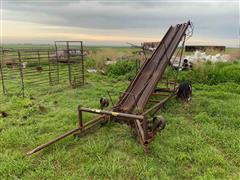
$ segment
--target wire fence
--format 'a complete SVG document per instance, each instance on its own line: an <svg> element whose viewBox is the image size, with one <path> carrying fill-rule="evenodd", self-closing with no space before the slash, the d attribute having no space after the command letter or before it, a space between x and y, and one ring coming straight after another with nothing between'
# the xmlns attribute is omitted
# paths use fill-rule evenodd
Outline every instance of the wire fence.
<svg viewBox="0 0 240 180"><path fill-rule="evenodd" d="M50 48L12 49L8 49L0 48L0 70L1 82L2 90L4 95L19 95L24 97L28 91L33 88L44 87L47 89L52 86L59 84L65 84L69 83L70 86L74 88L84 85L84 54L82 41L63 41L62 40L60 44L55 41L55 48Z"/></svg>

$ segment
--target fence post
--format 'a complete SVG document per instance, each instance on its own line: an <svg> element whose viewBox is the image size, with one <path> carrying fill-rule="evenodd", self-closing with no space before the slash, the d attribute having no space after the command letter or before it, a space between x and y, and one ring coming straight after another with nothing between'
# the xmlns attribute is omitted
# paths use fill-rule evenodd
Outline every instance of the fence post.
<svg viewBox="0 0 240 180"><path fill-rule="evenodd" d="M81 54L82 68L82 74L83 86L85 81L84 76L85 76L84 71L84 62L83 49L83 43L81 40Z"/></svg>
<svg viewBox="0 0 240 180"><path fill-rule="evenodd" d="M2 84L3 94L6 95L5 85L4 81L3 72L3 57L4 51L2 47L1 54L0 66L1 80Z"/></svg>
<svg viewBox="0 0 240 180"><path fill-rule="evenodd" d="M72 79L71 74L72 76L71 70L70 57L69 43L67 40L66 44L67 42L67 55L68 67L69 81L69 82L72 87Z"/></svg>
<svg viewBox="0 0 240 180"><path fill-rule="evenodd" d="M24 89L25 87L24 86L23 71L22 72L23 66L21 56L20 51L18 51L19 66L19 67L21 82L21 87L22 85L21 90L23 98L25 96Z"/></svg>
<svg viewBox="0 0 240 180"><path fill-rule="evenodd" d="M59 83L59 65L58 52L57 43L55 40L55 46L56 56L57 70L57 83Z"/></svg>
<svg viewBox="0 0 240 180"><path fill-rule="evenodd" d="M48 60L48 64L49 68L48 69L49 81L49 85L53 85L51 75L51 69L50 58L49 51L47 51Z"/></svg>
<svg viewBox="0 0 240 180"><path fill-rule="evenodd" d="M40 66L41 65L40 60L40 53L38 49L37 53L38 52L37 54L38 58L38 65Z"/></svg>

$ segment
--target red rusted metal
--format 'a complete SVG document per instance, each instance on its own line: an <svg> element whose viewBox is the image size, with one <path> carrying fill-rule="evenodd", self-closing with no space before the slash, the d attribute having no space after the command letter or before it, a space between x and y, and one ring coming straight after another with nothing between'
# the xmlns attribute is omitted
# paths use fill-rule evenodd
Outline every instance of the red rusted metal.
<svg viewBox="0 0 240 180"><path fill-rule="evenodd" d="M135 131L138 136L140 143L143 145L145 152L148 152L148 148L147 146L154 137L157 131L161 130L165 127L165 123L163 123L163 117L161 121L158 122L154 121L158 118L153 118L152 123L152 127L149 128L149 122L147 119L150 114L155 114L159 109L163 107L166 102L177 94L178 89L175 82L167 82L167 87L168 88L156 88L163 75L166 68L170 63L171 58L179 44L182 39L185 41L186 32L188 28L191 24L189 20L189 22L170 27L166 34L151 57L151 58L145 61L136 77L130 84L126 91L123 93L118 102L113 108L114 109L108 111L104 110L92 109L81 107L78 108L79 120L79 127L67 133L67 135L74 133L78 130L81 130L75 135L81 134L85 132L85 130L89 129L99 121L99 123L105 122L110 120L117 122L126 123L132 127ZM150 100L150 96L157 93L155 92L159 92L170 93L168 94L159 94L165 97L165 98L161 100L157 100L155 105L154 105L147 110L144 110L146 105ZM85 125L83 123L83 112L88 113L92 113L100 115L98 120L93 121L92 120L93 124L90 122ZM46 144L41 146L34 151L32 151L28 154L31 154L67 136L66 134L54 140ZM170 85L175 87L168 87ZM163 84L165 82L160 82Z"/></svg>
<svg viewBox="0 0 240 180"><path fill-rule="evenodd" d="M187 29L191 22L186 22L188 23L179 24L173 27L171 26L166 34L153 54L150 59L145 62L138 74L132 82L126 91L120 99L117 105L114 110L118 111L131 113L136 106L143 109L149 99L157 84L161 78L167 66L179 43L185 34ZM138 103L136 103L132 96L134 96ZM131 96L128 95L131 94Z"/></svg>
<svg viewBox="0 0 240 180"><path fill-rule="evenodd" d="M28 152L27 151L27 155L32 155L32 154L37 152L52 144L53 144L68 136L78 132L78 135L82 133L84 133L88 130L99 124L103 123L106 120L101 116L100 116L95 119L87 123L83 126L80 126L74 129L69 131L58 137L52 140L47 143L43 144Z"/></svg>

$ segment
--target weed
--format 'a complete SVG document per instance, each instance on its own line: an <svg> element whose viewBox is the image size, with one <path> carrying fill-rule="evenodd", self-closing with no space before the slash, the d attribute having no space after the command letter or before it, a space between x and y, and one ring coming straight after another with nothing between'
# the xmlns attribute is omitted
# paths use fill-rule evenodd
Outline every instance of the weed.
<svg viewBox="0 0 240 180"><path fill-rule="evenodd" d="M239 62L233 63L226 63L220 62L218 63L209 63L203 64L200 66L194 68L193 71L182 72L180 75L180 79L183 80L189 79L193 82L203 83L204 84L215 85L221 83L233 82L234 83L240 83L240 64Z"/></svg>
<svg viewBox="0 0 240 180"><path fill-rule="evenodd" d="M136 71L136 66L135 62L128 60L126 61L119 61L115 64L109 65L107 69L107 75L111 77L117 78L121 78L129 80L133 79L134 75L135 77Z"/></svg>

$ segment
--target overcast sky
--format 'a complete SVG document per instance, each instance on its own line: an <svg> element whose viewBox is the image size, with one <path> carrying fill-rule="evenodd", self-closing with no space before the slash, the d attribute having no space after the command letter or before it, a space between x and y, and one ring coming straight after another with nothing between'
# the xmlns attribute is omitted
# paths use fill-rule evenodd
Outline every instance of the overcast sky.
<svg viewBox="0 0 240 180"><path fill-rule="evenodd" d="M167 30L170 25L173 25L191 20L194 25L194 32L193 36L187 43L192 44L224 45L234 47L239 47L240 20L239 17L240 5L238 0L232 1L219 1L215 0L209 1L196 1L192 0L184 1L179 0L175 1L168 0L162 1L125 0L113 1L108 0L102 1L80 1L72 0L68 1L54 0L3 0L1 3L1 31L3 43L51 43L55 40L83 40L85 44L110 45L126 45L126 42L139 43L143 41L159 41Z"/></svg>

